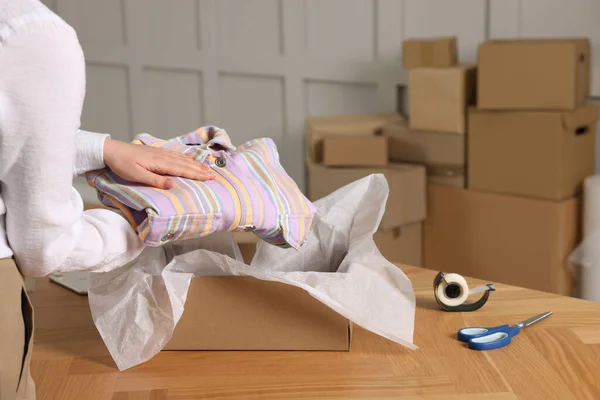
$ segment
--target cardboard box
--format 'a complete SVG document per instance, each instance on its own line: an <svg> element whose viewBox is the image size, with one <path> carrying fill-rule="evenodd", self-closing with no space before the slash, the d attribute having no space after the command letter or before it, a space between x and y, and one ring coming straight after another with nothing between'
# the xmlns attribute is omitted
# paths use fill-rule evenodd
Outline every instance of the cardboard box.
<svg viewBox="0 0 600 400"><path fill-rule="evenodd" d="M240 243L239 246L243 259L246 264L250 264L255 254L257 244L255 243Z"/></svg>
<svg viewBox="0 0 600 400"><path fill-rule="evenodd" d="M409 110L409 127L414 130L421 130L464 134L466 130L466 112L468 105L475 105L476 85L476 67L471 65L461 65L447 68L421 68L409 70L409 90L408 94Z"/></svg>
<svg viewBox="0 0 600 400"><path fill-rule="evenodd" d="M106 208L103 204L99 204L83 202L83 207L84 211L88 210L97 209L106 209Z"/></svg>
<svg viewBox="0 0 600 400"><path fill-rule="evenodd" d="M595 167L595 140L596 122L598 118L598 105L588 104L570 112L517 111L503 112L478 110L474 108L469 110L468 171L468 188L554 200L560 200L572 197L580 192L584 178L594 173Z"/></svg>
<svg viewBox="0 0 600 400"><path fill-rule="evenodd" d="M386 137L382 136L330 136L323 139L323 165L334 167L373 167L384 166L388 164L388 141Z"/></svg>
<svg viewBox="0 0 600 400"><path fill-rule="evenodd" d="M394 263L416 266L422 266L422 222L417 222L400 227L391 229L378 231L374 236L376 244L384 257ZM256 240L237 240L245 263L249 264L252 260L256 251Z"/></svg>
<svg viewBox="0 0 600 400"><path fill-rule="evenodd" d="M430 164L464 166L466 157L465 153L466 141L464 135L450 135L446 133L427 131L413 131L403 122L389 123L383 128L382 132L384 136L388 137L389 143L389 158L394 161L428 165Z"/></svg>
<svg viewBox="0 0 600 400"><path fill-rule="evenodd" d="M457 37L440 37L438 38L415 38L404 40L402 54L404 68L408 69L424 67L447 67L457 65Z"/></svg>
<svg viewBox="0 0 600 400"><path fill-rule="evenodd" d="M259 239L254 233L250 232L245 232L242 231L238 232L233 232L234 238L239 247L243 260L246 264L250 264L254 256L256 251L256 247Z"/></svg>
<svg viewBox="0 0 600 400"><path fill-rule="evenodd" d="M381 131L382 127L391 122L405 120L400 114L390 113L392 114L361 114L341 115L319 116L310 117L306 119L306 160L315 163L321 163L323 160L323 138L333 136L362 136L370 137L376 135Z"/></svg>
<svg viewBox="0 0 600 400"><path fill-rule="evenodd" d="M389 189L389 194L386 206L386 210L380 225L380 229L390 229L421 221L426 218L426 172L423 166L408 164L391 164L386 168L328 168L312 163L307 163L307 196L312 201L318 200L330 194L344 186L372 174L380 173L384 175L387 181Z"/></svg>
<svg viewBox="0 0 600 400"><path fill-rule="evenodd" d="M464 165L460 166L455 165L431 164L426 166L427 170L427 183L460 188L467 188L467 180L465 174L466 167Z"/></svg>
<svg viewBox="0 0 600 400"><path fill-rule="evenodd" d="M564 295L572 294L573 283L566 260L580 240L580 199L574 198L559 202L541 200L432 185L428 186L428 216L424 228L424 264L427 268L441 271L458 273L463 275L486 280L492 283L502 283Z"/></svg>
<svg viewBox="0 0 600 400"><path fill-rule="evenodd" d="M444 133L427 131L412 131L405 122L395 122L384 126L382 133L389 138L389 160L426 165L427 182L465 188L466 184L465 174L466 170L465 162L466 158L466 135L456 135Z"/></svg>
<svg viewBox="0 0 600 400"><path fill-rule="evenodd" d="M400 264L414 266L422 266L422 222L418 222L389 230L380 230L374 234L374 240L381 254L390 262Z"/></svg>
<svg viewBox="0 0 600 400"><path fill-rule="evenodd" d="M590 94L591 59L589 39L576 39L494 40L482 43L478 50L478 107L482 109L536 109L540 110L565 109L574 109L584 104Z"/></svg>
<svg viewBox="0 0 600 400"><path fill-rule="evenodd" d="M386 230L380 230L373 236L376 244L384 257L394 263L398 263L406 265L418 266L422 266L422 222L417 222L397 228ZM240 248L245 263L250 264L256 252L256 244L257 240L238 240L238 244Z"/></svg>
<svg viewBox="0 0 600 400"><path fill-rule="evenodd" d="M322 350L349 351L351 342L351 324L348 320L315 299L302 289L276 282L258 280L252 277L232 276L213 276L195 278L191 281L185 305L185 310L165 350Z"/></svg>

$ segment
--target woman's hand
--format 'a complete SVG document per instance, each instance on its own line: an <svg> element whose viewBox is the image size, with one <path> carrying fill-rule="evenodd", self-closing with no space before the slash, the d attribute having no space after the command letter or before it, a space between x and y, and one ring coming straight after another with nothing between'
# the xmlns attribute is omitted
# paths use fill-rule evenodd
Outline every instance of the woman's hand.
<svg viewBox="0 0 600 400"><path fill-rule="evenodd" d="M163 189L170 189L174 182L165 175L180 177L203 181L213 179L216 175L207 165L199 162L187 155L166 149L132 144L106 138L104 145L104 162L112 171L127 181L145 184Z"/></svg>

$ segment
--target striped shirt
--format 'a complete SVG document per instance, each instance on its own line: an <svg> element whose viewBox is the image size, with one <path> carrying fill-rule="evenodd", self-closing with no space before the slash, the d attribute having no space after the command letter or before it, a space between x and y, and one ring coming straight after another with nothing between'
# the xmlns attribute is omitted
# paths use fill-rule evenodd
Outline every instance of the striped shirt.
<svg viewBox="0 0 600 400"><path fill-rule="evenodd" d="M182 153L193 154L197 161L208 164L216 174L215 180L202 181L173 177L174 184L171 189L165 190L125 181L107 168L91 172L86 175L88 183L97 190L100 201L107 206L118 209L123 213L145 244L152 246L158 246L173 240L192 239L223 231L251 231L267 243L277 246L299 248L308 235L316 208L303 194L281 165L275 143L269 138L251 140L238 147L234 147L225 131L214 126L206 126L184 135L168 140L162 140L147 134L137 135L134 144L165 148Z"/></svg>

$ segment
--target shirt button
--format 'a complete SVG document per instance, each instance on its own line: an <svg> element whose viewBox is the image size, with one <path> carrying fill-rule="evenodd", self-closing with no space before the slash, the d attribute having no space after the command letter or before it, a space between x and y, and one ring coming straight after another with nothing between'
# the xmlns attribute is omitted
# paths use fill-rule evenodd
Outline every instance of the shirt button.
<svg viewBox="0 0 600 400"><path fill-rule="evenodd" d="M226 159L223 157L218 157L215 162L215 165L221 168L224 168L226 165Z"/></svg>
<svg viewBox="0 0 600 400"><path fill-rule="evenodd" d="M169 232L165 234L162 238L163 241L166 241L172 239L175 235L175 233L173 232Z"/></svg>

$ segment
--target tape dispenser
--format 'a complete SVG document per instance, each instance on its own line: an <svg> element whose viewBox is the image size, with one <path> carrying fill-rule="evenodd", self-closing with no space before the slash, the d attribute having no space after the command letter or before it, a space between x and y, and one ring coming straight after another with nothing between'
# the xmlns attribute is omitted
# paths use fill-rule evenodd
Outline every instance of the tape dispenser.
<svg viewBox="0 0 600 400"><path fill-rule="evenodd" d="M496 290L494 284L489 284L469 289L466 281L461 275L454 273L445 274L441 272L436 275L433 283L435 299L442 309L446 311L464 312L465 311L475 311L482 307L487 301L491 292ZM465 303L469 295L475 294L483 292L482 298L472 303Z"/></svg>

